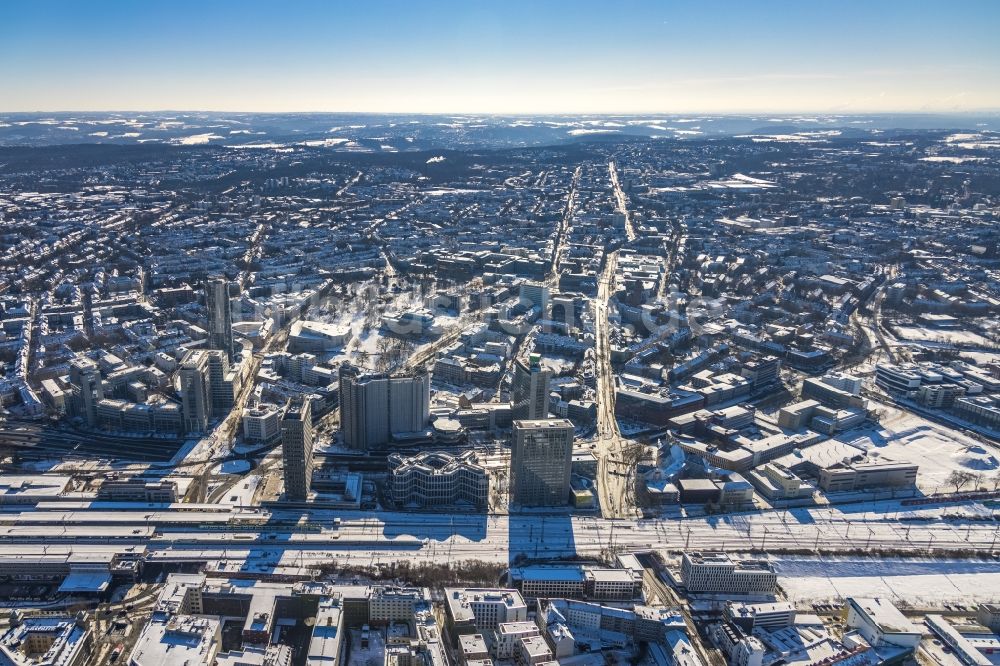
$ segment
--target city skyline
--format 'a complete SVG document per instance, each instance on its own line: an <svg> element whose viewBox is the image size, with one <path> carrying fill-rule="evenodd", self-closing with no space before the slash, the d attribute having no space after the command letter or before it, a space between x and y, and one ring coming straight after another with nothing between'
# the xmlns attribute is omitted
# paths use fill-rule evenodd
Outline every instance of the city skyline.
<svg viewBox="0 0 1000 666"><path fill-rule="evenodd" d="M1000 222L1000 2L719 0L345 2L16 0L0 4L0 595L0 663L72 666L380 665L465 666L637 664L643 666L1000 666Z"/></svg>
<svg viewBox="0 0 1000 666"><path fill-rule="evenodd" d="M419 7L394 2L328 7L313 2L277 7L265 2L211 5L102 3L99 9L65 2L7 5L0 9L0 61L7 64L2 112L198 110L202 111L538 114L751 113L950 113L1000 110L1000 48L989 32L1000 17L1000 5L969 1L959 7L927 3L914 10L910 2L840 3L835 7L774 1L749 7L726 2L707 8L691 3L637 2L609 10L599 3L528 5L443 2Z"/></svg>

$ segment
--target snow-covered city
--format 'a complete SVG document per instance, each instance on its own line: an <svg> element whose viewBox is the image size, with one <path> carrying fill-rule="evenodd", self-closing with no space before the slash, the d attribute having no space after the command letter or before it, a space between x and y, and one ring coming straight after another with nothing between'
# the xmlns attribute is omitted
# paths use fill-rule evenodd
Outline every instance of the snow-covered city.
<svg viewBox="0 0 1000 666"><path fill-rule="evenodd" d="M0 61L16 64L0 98L0 666L554 666L1000 666L1000 112L995 5L962 0L985 16L915 53L905 37L955 23L949 8L889 1L881 8L727 3L723 12L680 1L669 9L641 0L627 10L597 4L359 3L170 3L111 7L53 0L47 10L16 2L0 8ZM820 36L835 33L852 57L835 64Z"/></svg>

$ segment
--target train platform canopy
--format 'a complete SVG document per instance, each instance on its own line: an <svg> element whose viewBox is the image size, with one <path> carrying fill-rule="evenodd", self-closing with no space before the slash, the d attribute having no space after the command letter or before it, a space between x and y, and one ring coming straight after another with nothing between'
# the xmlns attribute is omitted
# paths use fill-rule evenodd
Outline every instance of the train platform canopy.
<svg viewBox="0 0 1000 666"><path fill-rule="evenodd" d="M58 589L58 593L88 594L100 594L107 590L111 582L111 572L82 571L80 572L71 572L64 580Z"/></svg>
<svg viewBox="0 0 1000 666"><path fill-rule="evenodd" d="M16 475L2 474L0 478L0 500L4 505L19 504L35 504L41 501L56 499L64 493L72 477L65 475Z"/></svg>

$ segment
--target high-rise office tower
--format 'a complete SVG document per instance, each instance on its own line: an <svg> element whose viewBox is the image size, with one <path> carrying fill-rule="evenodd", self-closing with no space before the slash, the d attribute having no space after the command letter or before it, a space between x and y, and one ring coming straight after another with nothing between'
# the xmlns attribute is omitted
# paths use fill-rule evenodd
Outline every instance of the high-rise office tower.
<svg viewBox="0 0 1000 666"><path fill-rule="evenodd" d="M340 369L339 398L341 414L341 427L345 444L350 448L364 450L387 444L393 434L417 432L426 428L429 420L429 398L430 378L425 372L409 377L390 377L384 374L364 373L357 367L345 363Z"/></svg>
<svg viewBox="0 0 1000 666"><path fill-rule="evenodd" d="M232 328L232 314L228 280L220 276L215 276L208 279L205 286L206 305L208 312L208 348L225 351L229 361L233 361L234 347Z"/></svg>
<svg viewBox="0 0 1000 666"><path fill-rule="evenodd" d="M389 429L391 434L418 432L426 428L430 417L429 407L430 377L428 373L422 372L413 376L403 377L392 377L389 381Z"/></svg>
<svg viewBox="0 0 1000 666"><path fill-rule="evenodd" d="M211 409L212 416L218 417L227 415L234 405L236 390L240 387L236 386L236 373L230 366L229 359L224 351L211 349L207 351L210 387Z"/></svg>
<svg viewBox="0 0 1000 666"><path fill-rule="evenodd" d="M574 425L566 419L544 419L540 420L521 420L513 422L513 440L511 460L511 502L521 506L562 506L568 502L572 461L572 450L574 438Z"/></svg>
<svg viewBox="0 0 1000 666"><path fill-rule="evenodd" d="M383 374L366 374L360 369L351 365L345 364L340 367L339 376L339 396L341 428L345 445L352 449L365 450L375 446L387 443L389 438L388 399L388 377Z"/></svg>
<svg viewBox="0 0 1000 666"><path fill-rule="evenodd" d="M70 362L70 382L73 388L73 406L75 414L82 417L89 427L94 427L97 423L96 405L98 401L104 398L103 383L98 366L93 360L83 356L78 356Z"/></svg>
<svg viewBox="0 0 1000 666"><path fill-rule="evenodd" d="M518 420L544 419L548 417L548 410L550 383L552 372L543 368L541 364L541 357L537 354L531 354L527 363L520 359L515 359L511 394L512 402L511 411L513 419Z"/></svg>
<svg viewBox="0 0 1000 666"><path fill-rule="evenodd" d="M313 429L311 415L311 403L299 397L290 400L281 423L282 455L286 500L306 501L310 493L313 467Z"/></svg>
<svg viewBox="0 0 1000 666"><path fill-rule="evenodd" d="M230 367L225 351L212 349L197 349L187 353L181 361L180 372L182 408L186 432L204 432L212 418L226 416L235 404L235 397L239 388L238 373Z"/></svg>
<svg viewBox="0 0 1000 666"><path fill-rule="evenodd" d="M179 371L184 427L186 432L204 432L207 428L212 412L212 402L211 377L209 367L209 351L200 349L188 352L182 360Z"/></svg>

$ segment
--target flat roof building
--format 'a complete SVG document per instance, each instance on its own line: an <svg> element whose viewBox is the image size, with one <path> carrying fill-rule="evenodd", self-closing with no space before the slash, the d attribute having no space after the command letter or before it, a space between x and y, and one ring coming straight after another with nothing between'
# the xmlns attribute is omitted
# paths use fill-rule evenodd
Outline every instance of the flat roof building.
<svg viewBox="0 0 1000 666"><path fill-rule="evenodd" d="M424 452L408 457L401 454L391 454L388 459L390 470L390 497L399 506L416 504L422 507L448 505L459 503L485 508L488 504L489 476L485 468L479 464L475 452L467 451L458 457L444 452Z"/></svg>
<svg viewBox="0 0 1000 666"><path fill-rule="evenodd" d="M915 649L920 642L922 635L922 631L907 618L888 599L852 597L846 600L847 612L847 626L856 629L873 647L877 648L887 645L911 649Z"/></svg>
<svg viewBox="0 0 1000 666"><path fill-rule="evenodd" d="M83 666L89 663L93 645L93 635L87 614L82 612L75 617L41 617L23 618L19 611L13 611L10 625L0 637L0 664L7 666Z"/></svg>
<svg viewBox="0 0 1000 666"><path fill-rule="evenodd" d="M574 438L574 425L565 419L515 421L513 425L513 440L511 458L511 501L515 504L528 507L537 506L562 506L568 504L572 463L572 450Z"/></svg>
<svg viewBox="0 0 1000 666"><path fill-rule="evenodd" d="M514 589L492 588L445 588L445 605L449 622L455 635L478 633L488 630L494 630L502 623L522 621L527 620L527 607L520 593Z"/></svg>
<svg viewBox="0 0 1000 666"><path fill-rule="evenodd" d="M311 488L313 465L313 429L311 415L311 402L300 398L290 401L281 422L282 458L286 499L300 501L308 499Z"/></svg>
<svg viewBox="0 0 1000 666"><path fill-rule="evenodd" d="M765 560L735 560L723 552L684 552L682 560L681 579L688 592L701 593L725 593L737 595L760 594L773 594L777 584L776 575L770 563Z"/></svg>

